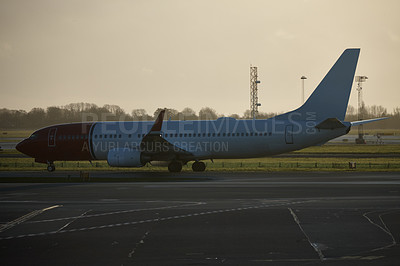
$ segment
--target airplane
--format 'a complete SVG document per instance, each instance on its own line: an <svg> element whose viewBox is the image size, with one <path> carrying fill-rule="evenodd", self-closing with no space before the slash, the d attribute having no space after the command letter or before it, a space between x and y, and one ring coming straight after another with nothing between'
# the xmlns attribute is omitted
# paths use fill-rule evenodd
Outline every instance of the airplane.
<svg viewBox="0 0 400 266"><path fill-rule="evenodd" d="M141 167L149 163L167 165L170 172L181 172L182 166L193 160L192 171L201 172L207 169L204 160L265 157L297 150L316 145L321 145L332 139L346 134L350 131L351 127L387 118L379 118L353 122L344 121L360 50L358 48L345 50L311 95L303 105L297 109L269 119L261 119L239 120L228 117L222 117L215 120L171 121L164 121L165 109L160 112L154 123L150 121L100 122L88 122L54 125L37 130L28 138L17 144L16 149L29 156L35 158L35 162L47 164L49 173L55 170L54 161L82 161L107 160L110 167Z"/></svg>

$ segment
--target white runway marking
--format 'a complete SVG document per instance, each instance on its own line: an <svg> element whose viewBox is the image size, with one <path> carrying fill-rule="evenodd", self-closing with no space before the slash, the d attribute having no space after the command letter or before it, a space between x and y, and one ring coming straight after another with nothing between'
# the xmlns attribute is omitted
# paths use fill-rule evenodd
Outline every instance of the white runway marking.
<svg viewBox="0 0 400 266"><path fill-rule="evenodd" d="M1 237L0 240L6 240L30 237L59 234L62 233L80 232L98 229L111 228L122 226L142 224L163 221L178 219L188 218L194 216L199 216L230 212L243 211L253 209L268 208L272 207L285 206L304 203L315 202L312 200L308 200L306 201L283 202L275 204L265 204L253 206L236 208L230 209L226 209L197 213L193 213L176 216L165 217L145 220L139 221L135 221L97 226L82 228L71 229L69 230L53 231L38 233L22 235L14 236Z"/></svg>
<svg viewBox="0 0 400 266"><path fill-rule="evenodd" d="M393 235L384 222L382 216L392 213L400 212L400 210L393 210L391 211L385 212L381 214L379 214L379 219L383 226L380 225L372 221L368 216L370 214L380 212L378 211L373 211L365 213L363 215L371 224L377 227L391 237L392 241L392 243L388 245L371 250L371 251L375 251L389 248L396 245L397 243Z"/></svg>
<svg viewBox="0 0 400 266"><path fill-rule="evenodd" d="M55 208L63 206L61 205L53 205L55 206L50 206L50 207L39 210L36 210L18 218L12 221L0 226L0 232L3 232L13 227L30 219L48 210L54 209Z"/></svg>
<svg viewBox="0 0 400 266"><path fill-rule="evenodd" d="M295 222L298 226L304 235L307 239L312 248L316 251L321 261L324 261L325 259L325 258L321 250L318 246L318 244L312 242L310 238L306 233L301 225L300 221L297 216L293 211L291 208L288 208Z"/></svg>
<svg viewBox="0 0 400 266"><path fill-rule="evenodd" d="M63 226L58 230L57 230L58 232L61 231L67 227L79 218L84 216L86 216L84 215L92 210L89 210L85 212L79 216L75 219L69 222Z"/></svg>
<svg viewBox="0 0 400 266"><path fill-rule="evenodd" d="M139 246L145 243L144 242L144 241L148 235L149 235L150 231L147 231L142 237L140 241L136 243L135 247L132 250L128 255L129 258L131 258L136 251Z"/></svg>
<svg viewBox="0 0 400 266"><path fill-rule="evenodd" d="M28 222L31 223L37 223L50 222L75 219L87 218L103 216L127 213L144 211L159 210L171 209L174 208L187 207L201 205L207 204L203 202L193 202L193 203L178 205L160 207L148 208L135 209L112 212L111 212L81 216L76 216L59 218L43 220L33 221Z"/></svg>

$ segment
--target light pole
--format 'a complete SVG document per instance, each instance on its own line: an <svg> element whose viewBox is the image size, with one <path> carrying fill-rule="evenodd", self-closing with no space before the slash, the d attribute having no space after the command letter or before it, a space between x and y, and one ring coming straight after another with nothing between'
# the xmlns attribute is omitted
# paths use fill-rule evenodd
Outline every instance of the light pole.
<svg viewBox="0 0 400 266"><path fill-rule="evenodd" d="M307 77L303 76L301 77L302 83L302 104L304 104L304 89L305 79L307 79Z"/></svg>

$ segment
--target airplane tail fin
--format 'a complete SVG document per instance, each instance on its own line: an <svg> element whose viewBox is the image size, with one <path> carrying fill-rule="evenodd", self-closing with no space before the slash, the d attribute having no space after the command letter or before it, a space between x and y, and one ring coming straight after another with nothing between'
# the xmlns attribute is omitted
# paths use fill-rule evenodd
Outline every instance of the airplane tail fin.
<svg viewBox="0 0 400 266"><path fill-rule="evenodd" d="M309 115L314 116L318 121L322 121L328 118L336 118L341 121L344 120L357 64L360 51L360 49L346 49L317 87L312 94L301 107L284 115L284 116L289 115L291 119L298 120L305 120Z"/></svg>

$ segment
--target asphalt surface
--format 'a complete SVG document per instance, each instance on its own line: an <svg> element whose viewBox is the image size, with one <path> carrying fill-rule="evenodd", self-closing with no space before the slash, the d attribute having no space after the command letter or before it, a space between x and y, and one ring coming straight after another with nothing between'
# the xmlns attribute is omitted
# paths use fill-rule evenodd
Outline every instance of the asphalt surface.
<svg viewBox="0 0 400 266"><path fill-rule="evenodd" d="M165 173L98 173L93 174L100 176L134 176L140 180L144 177L166 177L164 182L64 183L0 183L0 261L2 265L239 265L400 265L400 173L360 173L356 172L316 173L212 173L183 173L176 175ZM15 172L2 172L0 178L10 175L21 176ZM170 177L183 179L181 181L168 182ZM55 178L66 174L59 171ZM34 173L26 172L28 176Z"/></svg>

